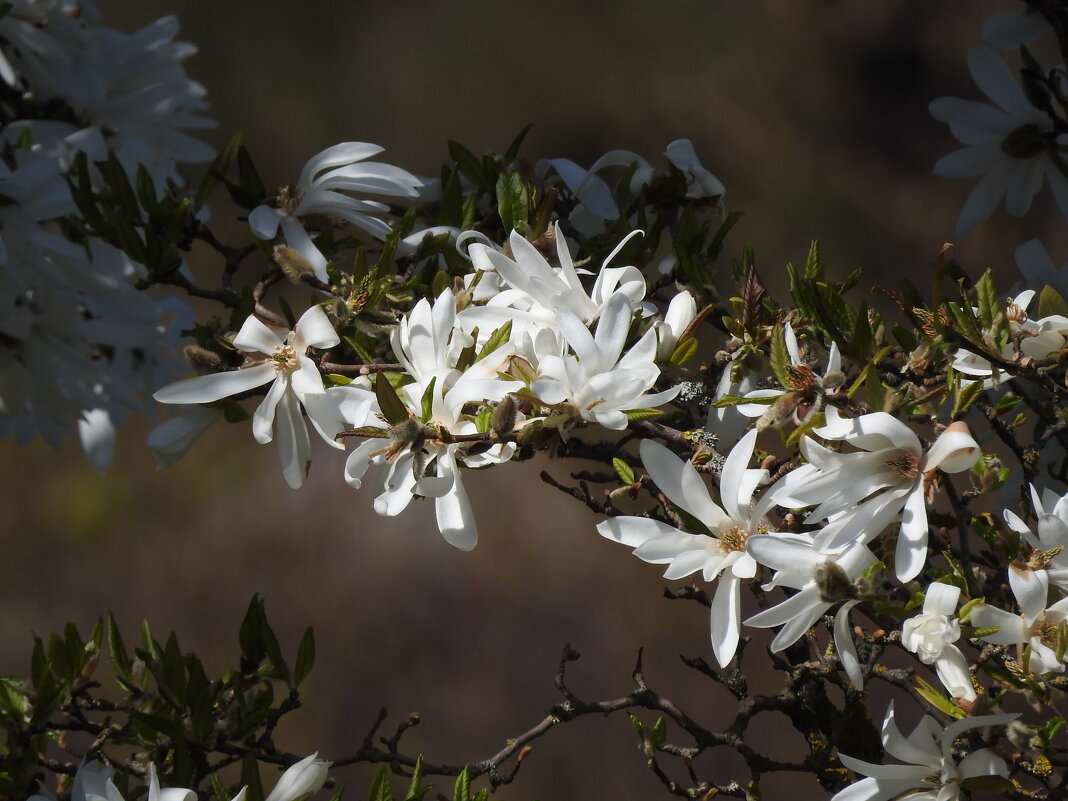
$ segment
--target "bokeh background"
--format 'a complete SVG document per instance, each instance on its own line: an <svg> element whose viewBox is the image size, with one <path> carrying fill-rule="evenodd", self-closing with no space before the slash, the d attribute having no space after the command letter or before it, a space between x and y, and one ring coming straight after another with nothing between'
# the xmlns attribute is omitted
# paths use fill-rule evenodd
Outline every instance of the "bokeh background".
<svg viewBox="0 0 1068 801"><path fill-rule="evenodd" d="M706 165L728 186L727 207L747 213L729 241L728 256L752 244L760 272L771 284L819 238L830 268L843 273L862 265L872 279L889 285L907 273L922 282L933 257L947 240L971 184L930 176L933 161L957 146L945 127L928 116L927 105L937 95L978 97L963 60L988 16L1012 3L892 1L878 3L679 0L657 4L625 0L508 5L484 0L446 3L98 1L110 25L131 30L171 12L183 19L183 37L201 48L187 69L209 88L218 146L240 129L269 186L291 182L309 155L344 139L385 145L385 159L419 173L436 175L451 137L477 152L504 148L526 123L535 123L524 150L528 158L565 156L585 165L610 148L629 148L657 163L667 142L688 136ZM93 474L73 445L62 450L0 443L6 502L0 572L0 672L26 673L31 631L44 635L72 620L85 629L109 607L132 638L145 617L161 638L171 630L218 671L236 662L236 630L253 592L263 594L284 646L292 654L305 625L316 629L319 660L306 689L306 706L280 732L279 746L331 756L355 750L382 705L391 710L386 732L415 710L424 722L405 737L406 749L445 762L481 761L539 720L558 697L551 680L565 642L583 654L569 669L575 691L590 699L626 694L638 646L645 646L647 679L695 716L713 726L732 715L731 697L681 665L679 653L711 658L705 613L696 605L663 600L659 571L596 535L592 513L538 481L540 468L566 480L567 465L542 461L468 476L466 483L480 522L481 544L465 555L439 539L429 504L416 503L398 520L376 517L368 495L345 486L338 456L321 448L303 491L286 488L272 448L256 446L246 425L215 428L179 465L158 474L144 445L145 425L127 427L110 474ZM580 720L537 742L516 783L498 793L506 799L630 799L664 797L625 718ZM1058 264L1068 255L1064 229L1045 190L1028 218L1014 221L1001 210L953 250L969 269L996 268L1005 291L1014 280L1013 248L1040 235ZM765 783L765 798L825 799L814 782L785 775ZM739 763L722 751L703 760L724 781ZM369 772L347 771L352 799L361 797ZM771 734L785 721L764 715L755 727ZM771 755L790 753L789 743L775 740Z"/></svg>

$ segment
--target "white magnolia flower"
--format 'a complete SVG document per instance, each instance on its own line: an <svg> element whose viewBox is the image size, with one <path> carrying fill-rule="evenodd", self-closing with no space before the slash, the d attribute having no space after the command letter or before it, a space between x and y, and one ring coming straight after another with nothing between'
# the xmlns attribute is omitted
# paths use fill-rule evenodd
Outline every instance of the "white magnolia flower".
<svg viewBox="0 0 1068 801"><path fill-rule="evenodd" d="M413 381L400 387L398 393L412 415L409 421L393 427L391 435L398 438L385 448L381 439L367 439L348 456L344 475L349 485L359 488L370 465L377 464L375 512L388 517L402 513L416 496L433 497L439 530L446 542L468 551L477 544L477 526L461 477L461 467L480 468L510 460L515 450L515 443L497 442L487 449L471 449L467 444L443 442L433 435L440 430L456 435L475 434L478 427L462 413L466 404L499 401L522 385L499 378L512 349L506 343L461 372L454 366L460 350L455 342L467 342L466 335L455 326L455 308L452 294L446 290L433 304L422 299L394 330L391 337L395 354ZM371 391L353 381L353 385L331 389L327 395L341 399L343 391L352 397L349 411L342 416L353 427L381 425L378 404ZM427 419L416 418L423 408L425 399L429 399L430 414Z"/></svg>
<svg viewBox="0 0 1068 801"><path fill-rule="evenodd" d="M309 215L321 214L347 221L381 241L388 235L392 227L378 216L390 212L389 206L377 200L352 197L348 193L413 200L418 198L423 181L403 169L383 163L365 161L384 149L376 145L358 142L345 142L330 147L314 156L305 164L296 183L282 189L276 199L252 210L248 220L254 234L262 239L271 240L276 236L280 227L287 245L300 253L313 267L316 277L325 283L328 279L326 270L327 260L314 244L301 219Z"/></svg>
<svg viewBox="0 0 1068 801"><path fill-rule="evenodd" d="M789 392L804 392L814 390L822 392L839 388L844 379L841 373L841 356L836 342L831 342L823 377L818 376L803 358L791 322L786 322L783 332L783 340L790 362L787 372L791 385L782 389L757 389L744 394L748 398L780 398ZM786 420L792 414L800 425L807 417L800 414L801 409L794 407L787 415L779 402L770 403L743 403L736 406L737 411L748 417L762 418L757 423L758 429L766 428L778 416L784 414ZM810 404L807 411L809 415L819 409Z"/></svg>
<svg viewBox="0 0 1068 801"><path fill-rule="evenodd" d="M569 220L582 235L591 236L603 232L605 228L605 221L617 220L621 215L612 190L599 173L606 169L635 167L629 182L629 194L636 195L652 176L654 171L647 161L635 153L624 150L613 150L598 158L588 170L566 158L545 159L537 164L536 172L543 180L549 171L555 171L567 188L580 201L568 216Z"/></svg>
<svg viewBox="0 0 1068 801"><path fill-rule="evenodd" d="M1020 615L1013 614L988 604L981 604L973 609L970 617L972 624L978 627L997 626L999 630L980 638L997 645L1016 645L1018 661L1025 661L1030 672L1039 675L1064 672L1068 654L1062 659L1057 658L1056 650L1060 627L1068 621L1068 597L1047 606L1049 577L1044 570L1033 570L1019 563L1012 563L1008 570L1009 583L1020 609ZM1028 646L1029 652L1025 657L1023 653L1024 646Z"/></svg>
<svg viewBox="0 0 1068 801"><path fill-rule="evenodd" d="M316 364L305 354L309 347L324 349L335 346L340 340L321 307L316 304L303 314L292 331L282 332L266 325L254 316L249 316L232 342L240 351L263 354L239 369L180 380L157 391L153 396L160 403L187 404L209 403L271 383L270 390L253 415L253 433L258 443L265 444L276 438L284 477L291 487L298 489L306 478L310 456L310 443L301 410L302 403L307 408L309 400L325 394L322 379ZM333 440L337 430L324 430L309 407L309 418L325 441L333 447L344 448Z"/></svg>
<svg viewBox="0 0 1068 801"><path fill-rule="evenodd" d="M687 139L681 139L670 142L664 153L673 165L685 174L687 181L687 196L693 198L717 197L722 198L726 192L724 185L701 164L691 141Z"/></svg>
<svg viewBox="0 0 1068 801"><path fill-rule="evenodd" d="M1045 573L1049 582L1064 594L1068 594L1068 495L1060 496L1048 488L1040 494L1032 484L1030 489L1033 506L1039 519L1036 533L1011 510L1004 510L1004 519L1011 529L1021 535L1031 550L1017 565L1019 569L1028 568Z"/></svg>
<svg viewBox="0 0 1068 801"><path fill-rule="evenodd" d="M1055 133L1049 116L1032 105L1001 57L990 47L983 45L971 49L968 58L969 69L977 85L995 105L950 97L935 99L929 107L935 118L949 125L953 133L966 147L944 157L935 164L934 174L962 178L983 176L965 203L956 226L958 235L968 232L986 220L1003 197L1007 211L1016 218L1026 213L1044 180L1048 178L1059 207L1068 217L1068 178L1060 170L1051 155L1060 145L1068 144L1068 135Z"/></svg>
<svg viewBox="0 0 1068 801"><path fill-rule="evenodd" d="M1016 714L989 715L960 719L944 728L928 715L924 717L909 736L902 735L896 724L892 700L882 727L881 737L886 752L906 765L877 765L839 753L839 758L846 767L867 777L838 792L830 801L886 801L891 798L900 801L955 801L960 797L961 783L969 779L987 776L1008 776L1008 768L1004 760L989 749L980 749L970 753L958 762L953 755L954 742L963 732L973 728L1004 725L1016 719Z"/></svg>
<svg viewBox="0 0 1068 801"><path fill-rule="evenodd" d="M863 543L855 542L838 551L823 551L805 539L803 535L769 534L768 536L750 537L746 542L746 550L759 563L777 571L773 581L764 587L785 586L800 590L778 605L762 611L744 621L745 625L763 628L783 625L769 646L773 652L781 651L796 641L822 616L837 603L844 601L836 615L834 627L834 642L844 669L858 690L863 688L863 678L848 622L848 612L856 605L854 583L877 559Z"/></svg>
<svg viewBox="0 0 1068 801"><path fill-rule="evenodd" d="M318 759L316 752L288 767L264 801L298 801L321 789L326 780L331 762ZM242 797L240 793L236 799Z"/></svg>
<svg viewBox="0 0 1068 801"><path fill-rule="evenodd" d="M959 588L945 583L932 583L927 588L922 613L903 622L901 640L904 646L919 657L920 661L927 665L933 665L939 679L953 697L975 700L976 696L972 683L967 661L959 649L954 644L960 637L960 625L958 620L952 619L960 594Z"/></svg>
<svg viewBox="0 0 1068 801"><path fill-rule="evenodd" d="M1014 255L1017 266L1024 279L1026 286L1039 290L1046 285L1050 286L1060 294L1064 299L1068 300L1068 263L1057 268L1044 245L1037 239L1031 239L1017 247Z"/></svg>
<svg viewBox="0 0 1068 801"><path fill-rule="evenodd" d="M623 430L628 424L627 410L656 407L674 398L680 392L678 385L662 392L648 393L661 373L655 362L657 345L655 329L650 328L638 342L623 353L633 314L631 304L623 294L617 293L604 305L594 335L579 318L565 309L560 309L557 316L560 333L569 345L571 353L565 356L547 355L539 361L540 377L531 382L531 391L545 404L553 406L567 404L567 415L584 419L614 430Z"/></svg>
<svg viewBox="0 0 1068 801"><path fill-rule="evenodd" d="M606 258L597 274L591 291L587 293L558 224L554 230L559 268L553 268L539 251L518 232L513 231L508 239L512 257L481 243L471 244L468 253L476 270L498 275L508 289L483 306L471 306L461 313L463 328L469 331L476 325L485 334L509 321L513 321L513 338L518 337L521 330L555 326L558 312L564 309L588 325L596 320L610 299L619 293L633 304L641 304L647 289L645 279L640 270L635 266L609 267L610 262L630 238L641 233L636 231L621 242ZM650 305L642 310L653 311Z"/></svg>
<svg viewBox="0 0 1068 801"><path fill-rule="evenodd" d="M1002 50L1018 50L1020 45L1031 42L1052 30L1041 13L1035 8L1026 5L1023 9L995 13L983 26L981 36L984 41Z"/></svg>
<svg viewBox="0 0 1068 801"><path fill-rule="evenodd" d="M94 761L80 765L75 777L71 792L71 801L125 801L112 780L114 770L109 766L103 766ZM149 762L148 767L148 786L147 801L196 801L197 795L193 790L184 788L160 788L154 763ZM37 794L30 797L27 801L53 801L47 796Z"/></svg>
<svg viewBox="0 0 1068 801"><path fill-rule="evenodd" d="M673 296L667 307L663 320L655 322L654 326L659 341L657 355L657 360L666 361L670 357L679 343L680 339L697 314L696 300L689 290L684 289Z"/></svg>
<svg viewBox="0 0 1068 801"><path fill-rule="evenodd" d="M619 516L599 523L597 529L602 536L633 548L635 556L649 563L666 565L665 578L678 579L699 571L706 582L720 578L711 607L711 634L713 650L720 665L725 666L734 657L740 634L741 582L755 577L757 564L745 549L746 540L760 532L760 521L766 511L766 506L752 506L752 497L758 486L767 481L768 473L762 469L747 469L755 445L756 431L751 431L731 451L722 467L720 485L721 507L708 496L705 484L691 463L681 459L665 447L649 439L642 440L640 447L642 463L657 486L672 503L703 524L709 533L688 533L647 517Z"/></svg>
<svg viewBox="0 0 1068 801"><path fill-rule="evenodd" d="M956 473L971 468L982 452L962 421L951 423L925 453L916 434L907 426L884 411L849 419L841 417L833 406L826 411L827 425L812 432L821 438L849 443L859 450L847 453L832 451L806 436L800 446L808 464L790 472L771 489L781 504L797 507L817 505L806 517L806 522L829 521L816 537L819 548L836 549L852 541L870 542L901 514L894 568L900 581L908 581L918 575L926 562L928 533L926 497L935 469Z"/></svg>

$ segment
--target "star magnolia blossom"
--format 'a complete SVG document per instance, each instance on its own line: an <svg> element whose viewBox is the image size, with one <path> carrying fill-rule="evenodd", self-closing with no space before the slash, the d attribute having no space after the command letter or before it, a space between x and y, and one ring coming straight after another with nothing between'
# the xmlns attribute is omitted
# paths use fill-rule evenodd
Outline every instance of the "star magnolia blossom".
<svg viewBox="0 0 1068 801"><path fill-rule="evenodd" d="M123 797L112 780L114 769L94 761L80 765L76 773L70 795L71 801L123 801ZM155 766L151 761L148 765L148 791L145 801L197 801L197 795L193 790L182 788L160 788ZM54 801L47 796L38 794L30 797L27 801ZM243 790L234 801L243 797Z"/></svg>
<svg viewBox="0 0 1068 801"><path fill-rule="evenodd" d="M886 753L908 764L902 765L877 765L839 753L839 758L846 767L867 777L838 792L830 801L886 801L891 798L900 801L955 801L960 797L961 783L969 779L990 776L1008 777L1008 769L1004 760L988 749L978 749L957 762L952 753L954 741L965 731L973 728L1004 725L1016 719L1016 713L971 717L956 721L944 728L928 715L924 717L909 736L902 735L896 724L892 701L882 727L881 737Z"/></svg>
<svg viewBox="0 0 1068 801"><path fill-rule="evenodd" d="M603 309L594 335L574 314L562 309L557 313L560 331L573 353L564 356L548 355L539 361L540 377L531 382L531 391L545 404L566 406L568 415L591 421L611 430L623 430L628 424L627 410L656 407L674 398L680 390L679 385L663 392L646 394L654 385L661 372L654 362L657 348L655 329L651 328L632 348L623 353L632 318L631 304L626 297L618 293L613 295Z"/></svg>
<svg viewBox="0 0 1068 801"><path fill-rule="evenodd" d="M954 644L960 637L960 626L957 620L951 620L961 593L958 587L942 583L933 583L927 587L922 613L903 622L901 640L906 648L917 655L924 664L933 665L939 679L953 697L974 700L976 696L967 662L960 650Z"/></svg>
<svg viewBox="0 0 1068 801"><path fill-rule="evenodd" d="M765 585L765 589L782 585L800 590L775 607L764 610L744 621L745 625L763 628L783 625L769 646L773 652L781 651L796 641L823 615L838 602L844 601L836 615L834 629L835 646L847 675L858 689L863 689L863 678L848 622L848 613L856 603L853 583L876 561L875 555L862 543L853 543L838 552L822 551L802 535L772 534L766 536L748 538L745 549L759 563L777 571L772 582Z"/></svg>
<svg viewBox="0 0 1068 801"><path fill-rule="evenodd" d="M977 627L996 626L999 630L991 634L982 635L981 639L1000 645L1016 645L1018 661L1024 661L1023 647L1030 647L1025 662L1030 672L1039 675L1064 672L1068 654L1059 660L1056 651L1061 628L1068 624L1068 598L1061 599L1047 608L1048 577L1045 571L1030 570L1025 564L1013 563L1008 570L1009 583L1021 611L1016 615L987 604L979 605L972 610L970 620Z"/></svg>
<svg viewBox="0 0 1068 801"><path fill-rule="evenodd" d="M895 568L898 579L905 582L917 576L926 562L928 533L926 495L936 469L952 473L969 469L982 454L964 422L952 422L925 453L914 431L887 413L877 412L850 419L842 418L833 406L826 410L827 425L812 432L823 439L847 442L860 450L848 453L834 452L805 436L800 447L808 463L788 474L772 489L780 504L797 507L816 505L805 521L831 520L815 538L819 548L836 549L854 540L869 543L900 514L901 521L896 550Z"/></svg>
<svg viewBox="0 0 1068 801"><path fill-rule="evenodd" d="M1040 494L1032 484L1030 488L1032 502L1038 517L1037 534L1011 510L1004 510L1004 518L1008 526L1022 537L1032 550L1022 562L1034 571L1040 570L1048 576L1048 581L1062 593L1068 594L1068 495L1060 496L1047 488Z"/></svg>
<svg viewBox="0 0 1068 801"><path fill-rule="evenodd" d="M972 49L968 57L969 70L977 85L996 105L950 97L935 99L930 106L931 115L949 125L953 133L966 147L942 158L934 167L935 174L961 178L983 175L965 203L957 223L957 235L967 233L986 220L1004 196L1007 212L1018 218L1027 212L1047 176L1061 212L1068 217L1068 180L1050 154L1068 141L1064 133L1054 134L1050 117L1032 105L1000 55L983 44Z"/></svg>
<svg viewBox="0 0 1068 801"><path fill-rule="evenodd" d="M318 279L327 283L327 261L304 228L301 218L315 214L323 214L345 220L380 240L388 236L392 226L375 216L390 212L389 206L379 201L355 198L343 193L351 192L412 200L418 198L423 181L393 165L364 161L384 150L370 143L346 142L328 148L311 158L304 166L296 184L283 189L274 203L257 206L249 215L249 222L254 234L262 239L271 240L276 236L280 227L287 245L300 253L313 268Z"/></svg>
<svg viewBox="0 0 1068 801"><path fill-rule="evenodd" d="M459 351L456 340L467 341L455 324L455 308L452 294L446 290L433 304L422 299L391 333L394 353L414 381L399 388L398 392L408 409L422 411L425 397L430 399L430 418L417 419L413 410L411 420L394 426L390 434L396 438L390 447L383 447L381 439L368 439L355 449L346 460L345 477L350 486L359 488L370 465L379 464L374 505L376 512L387 517L401 514L415 496L434 497L438 529L447 542L466 551L477 545L477 525L460 476L460 465L476 468L508 461L514 453L515 443L496 442L490 448L471 453L462 444L442 442L431 435L437 428L458 436L477 433L476 425L462 415L466 403L498 402L522 385L499 377L512 350L508 344L494 350L462 372L454 367ZM380 426L378 401L370 397L361 406L358 393L373 396L369 389L351 386L332 389L329 394L340 398L342 389L354 396L350 410L358 410L358 418L346 417L349 427Z"/></svg>
<svg viewBox="0 0 1068 801"><path fill-rule="evenodd" d="M240 351L263 354L240 369L180 380L157 391L153 396L158 402L172 404L196 404L209 403L271 383L270 390L253 415L253 433L258 443L265 444L276 438L283 475L291 488L299 488L306 477L310 458L310 443L301 410L303 404L308 410L310 419L325 441L333 447L344 448L333 440L338 430L325 430L317 420L313 407L325 392L321 376L316 365L305 353L309 347L324 349L335 346L340 340L321 307L312 305L301 317L292 331L282 332L266 325L254 316L249 316L232 342Z"/></svg>
<svg viewBox="0 0 1068 801"><path fill-rule="evenodd" d="M740 633L741 581L755 577L757 564L745 549L746 540L759 532L766 506L750 507L753 493L769 476L765 469L746 469L752 455L757 433L751 430L730 452L721 470L720 491L722 507L710 499L703 481L691 463L681 459L665 447L651 440L642 440L640 447L642 463L658 487L671 502L704 525L709 533L687 533L662 522L643 517L615 517L598 524L597 529L602 536L633 548L635 556L649 563L666 565L665 578L676 579L701 571L704 581L720 580L711 605L711 634L713 650L720 665L725 666L734 657Z"/></svg>

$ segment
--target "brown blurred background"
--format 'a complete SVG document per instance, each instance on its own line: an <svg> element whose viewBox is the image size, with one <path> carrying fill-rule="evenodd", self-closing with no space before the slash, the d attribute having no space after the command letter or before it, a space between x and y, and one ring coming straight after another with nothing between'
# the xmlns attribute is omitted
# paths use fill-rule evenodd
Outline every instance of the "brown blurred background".
<svg viewBox="0 0 1068 801"><path fill-rule="evenodd" d="M716 0L556 2L511 6L482 0L450 3L122 2L99 0L109 25L130 30L168 12L181 16L184 38L201 46L188 71L209 88L219 144L240 128L269 185L290 182L310 154L344 139L385 145L385 159L422 174L436 174L450 137L477 151L504 148L525 124L535 123L524 152L529 158L565 156L585 165L610 148L632 148L656 163L672 138L691 137L703 162L728 186L727 207L747 212L728 244L728 256L750 243L770 283L818 237L829 265L841 273L863 265L871 279L891 284L903 273L922 279L934 254L947 239L972 184L930 176L931 164L958 144L926 111L930 99L944 94L978 98L963 61L987 16L1012 4L991 2L731 3ZM162 638L172 628L217 671L236 662L236 629L253 592L263 593L284 645L291 654L305 625L316 627L319 659L305 694L307 706L281 731L280 746L332 756L354 750L381 705L391 710L388 732L411 710L424 721L405 738L406 749L444 762L478 761L536 722L558 697L551 683L562 646L568 641L584 656L570 668L574 690L588 699L625 695L638 646L645 646L647 679L699 719L715 726L731 715L731 697L681 665L678 653L712 658L703 609L662 599L659 571L596 535L592 513L537 480L543 467L565 480L567 465L544 461L465 476L481 529L480 546L470 555L450 549L436 533L430 503L416 503L395 521L374 516L368 495L343 484L340 456L321 448L303 491L286 489L272 448L256 446L246 425L216 428L175 468L156 474L144 444L144 425L125 429L113 469L105 477L92 473L76 450L1 444L8 502L0 577L0 671L21 674L27 671L31 630L44 635L72 619L85 629L109 607L132 638L144 617ZM663 787L645 768L630 726L621 718L580 720L540 740L504 799L597 799L664 798ZM1031 236L1041 236L1058 264L1068 258L1068 242L1045 189L1032 215L1019 222L999 211L954 251L968 267L998 269L1005 289L1015 280L1011 251ZM825 799L813 781L784 775L765 783L765 798ZM719 752L702 760L726 781L738 760ZM351 798L361 798L369 772L349 772ZM769 732L786 721L766 716L756 726ZM785 740L772 755L798 754Z"/></svg>

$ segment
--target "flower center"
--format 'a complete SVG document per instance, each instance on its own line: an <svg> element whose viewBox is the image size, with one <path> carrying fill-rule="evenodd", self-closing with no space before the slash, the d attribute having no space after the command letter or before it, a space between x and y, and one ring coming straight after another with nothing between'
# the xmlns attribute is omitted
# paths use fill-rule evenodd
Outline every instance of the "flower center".
<svg viewBox="0 0 1068 801"><path fill-rule="evenodd" d="M277 346L273 353L268 355L268 359L277 372L289 372L298 368L299 364L296 354L292 346L286 344Z"/></svg>
<svg viewBox="0 0 1068 801"><path fill-rule="evenodd" d="M1037 156L1046 149L1046 144L1042 133L1036 124L1030 123L1021 126L1010 132L1001 143L1001 150L1012 158L1025 160Z"/></svg>
<svg viewBox="0 0 1068 801"><path fill-rule="evenodd" d="M725 553L745 551L745 543L748 538L748 533L736 526L719 532L718 537L721 550Z"/></svg>
<svg viewBox="0 0 1068 801"><path fill-rule="evenodd" d="M885 465L902 477L905 478L915 478L918 474L919 458L917 455L909 453L901 453L898 455L890 458L885 461Z"/></svg>

